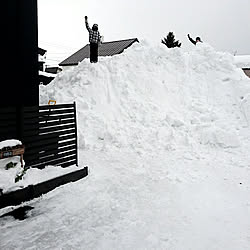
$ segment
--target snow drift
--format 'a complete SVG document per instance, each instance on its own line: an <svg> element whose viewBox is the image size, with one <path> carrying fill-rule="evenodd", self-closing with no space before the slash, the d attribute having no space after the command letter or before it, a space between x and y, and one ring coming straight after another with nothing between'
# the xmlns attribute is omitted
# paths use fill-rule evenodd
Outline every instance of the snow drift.
<svg viewBox="0 0 250 250"><path fill-rule="evenodd" d="M28 204L35 208L29 212L27 219L21 222L8 218L0 220L0 249L167 249L171 250L182 249L221 249L236 250L249 248L250 222L250 156L249 152L250 142L250 81L234 64L232 55L217 52L207 44L200 44L193 47L192 51L185 52L181 49L169 49L162 45L152 47L144 42L131 47L120 55L107 58L100 58L99 64L90 64L88 60L82 62L73 70L60 73L52 83L40 87L41 93L40 100L43 105L50 99L56 99L57 103L77 101L79 142L83 150L79 150L79 166L88 164L90 171L88 177L83 180L63 186Z"/></svg>
<svg viewBox="0 0 250 250"><path fill-rule="evenodd" d="M145 42L134 45L121 54L110 57L100 58L98 64L91 64L86 59L73 69L61 73L47 86L40 86L40 104L46 104L49 99L54 99L58 103L77 102L78 117L79 147L87 149L106 149L111 147L128 149L141 153L146 152L148 153L174 149L178 147L193 146L203 144L215 145L224 148L237 147L242 143L240 129L245 126L249 126L250 118L250 81L239 68L235 66L233 56L227 53L217 52L207 44L198 44L192 51L186 52L179 48L169 49L163 45L152 47Z"/></svg>

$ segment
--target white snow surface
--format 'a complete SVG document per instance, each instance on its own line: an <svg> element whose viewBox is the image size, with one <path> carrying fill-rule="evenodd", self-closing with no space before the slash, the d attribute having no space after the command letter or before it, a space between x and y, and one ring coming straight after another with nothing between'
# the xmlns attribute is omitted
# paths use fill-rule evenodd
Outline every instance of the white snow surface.
<svg viewBox="0 0 250 250"><path fill-rule="evenodd" d="M23 160L23 168L21 165L20 156L7 157L9 158L0 159L0 189L2 193L6 193L32 185L43 182L56 177L72 172L79 170L80 168L74 165L66 168L63 168L59 166L47 166L43 169L33 168L28 169L20 181L15 182L15 177L20 174L21 174L25 165L25 160ZM21 141L14 139L6 140L0 142L0 149L7 147L13 147L18 145L22 145ZM11 162L16 165L12 168L6 169L6 165Z"/></svg>
<svg viewBox="0 0 250 250"><path fill-rule="evenodd" d="M250 68L250 55L236 55L238 56L234 56L236 65L239 67L244 68Z"/></svg>
<svg viewBox="0 0 250 250"><path fill-rule="evenodd" d="M22 145L22 142L18 140L14 139L10 139L8 140L0 141L0 149L2 149L6 147L13 147L18 145Z"/></svg>
<svg viewBox="0 0 250 250"><path fill-rule="evenodd" d="M169 49L162 44L155 48L144 42L132 46L123 53L112 57L101 58L98 64L91 64L86 59L74 69L60 73L48 86L40 86L40 104L46 104L50 98L60 103L76 102L78 115L79 155L79 164L89 166L89 175L82 180L62 186L37 199L27 203L34 206L26 220L20 222L10 218L0 218L0 249L164 249L177 250L182 249L203 250L207 249L248 250L250 245L250 98L250 81L239 68L235 67L234 58L229 54L215 51L209 44L199 44L190 51L186 52L181 49ZM0 209L1 215L13 208Z"/></svg>
<svg viewBox="0 0 250 250"><path fill-rule="evenodd" d="M17 156L6 158L0 160L0 188L4 194L12 191L26 187L29 185L34 185L65 174L81 169L74 165L66 168L63 168L59 166L47 166L43 169L33 168L28 169L20 181L15 182L15 177L23 171L23 167L21 165L20 158L21 157ZM7 170L6 171L5 167L9 162L16 163L16 166ZM23 166L25 166L25 160L23 160Z"/></svg>

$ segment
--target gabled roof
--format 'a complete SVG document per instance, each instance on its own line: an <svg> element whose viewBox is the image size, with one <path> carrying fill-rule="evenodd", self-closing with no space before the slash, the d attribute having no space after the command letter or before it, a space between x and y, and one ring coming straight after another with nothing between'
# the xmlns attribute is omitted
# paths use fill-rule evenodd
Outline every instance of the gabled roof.
<svg viewBox="0 0 250 250"><path fill-rule="evenodd" d="M133 38L133 39L120 40L116 41L106 42L100 44L98 54L100 56L113 56L113 55L122 53L125 49L132 45L135 42L139 42L137 38ZM88 44L82 48L66 59L60 63L58 64L61 66L65 66L76 65L84 59L89 57L89 44Z"/></svg>

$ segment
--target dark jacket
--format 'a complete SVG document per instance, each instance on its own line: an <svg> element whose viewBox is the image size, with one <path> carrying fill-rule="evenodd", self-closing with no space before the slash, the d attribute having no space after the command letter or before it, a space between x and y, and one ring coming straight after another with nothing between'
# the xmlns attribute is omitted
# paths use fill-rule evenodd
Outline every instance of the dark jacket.
<svg viewBox="0 0 250 250"><path fill-rule="evenodd" d="M192 42L195 46L197 43L197 42L201 42L203 41L199 40L198 41L191 38L189 34L188 33L188 37L191 43Z"/></svg>
<svg viewBox="0 0 250 250"><path fill-rule="evenodd" d="M100 34L98 30L94 31L94 30L90 28L87 20L85 20L85 24L87 29L89 33L89 41L90 43L94 43L98 44L101 40L101 38Z"/></svg>

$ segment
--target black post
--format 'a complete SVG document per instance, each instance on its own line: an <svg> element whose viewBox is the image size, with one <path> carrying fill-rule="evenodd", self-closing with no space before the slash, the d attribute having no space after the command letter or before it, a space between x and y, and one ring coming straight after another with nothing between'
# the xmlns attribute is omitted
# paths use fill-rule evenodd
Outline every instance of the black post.
<svg viewBox="0 0 250 250"><path fill-rule="evenodd" d="M75 126L75 131L76 141L75 139L76 147L76 166L78 166L78 143L77 128L77 118L76 111L77 113L76 108L76 102L74 102L74 112Z"/></svg>
<svg viewBox="0 0 250 250"><path fill-rule="evenodd" d="M37 6L37 0L3 0L1 3L1 17L2 21L1 24L2 29L1 33L2 51L1 55L2 61L1 72L2 78L0 86L0 107L16 106L17 114L17 129L18 137L22 136L23 116L22 110L24 106L32 106L39 105L39 91L38 68L38 29ZM19 140L23 138L15 138Z"/></svg>
<svg viewBox="0 0 250 250"><path fill-rule="evenodd" d="M3 74L2 77L6 75L6 80L1 83L0 100L1 106L33 106L39 104L39 93L38 70L38 30L37 7L37 0L3 0L3 9L1 5L1 13L3 21L1 26L3 27L3 32L1 36L3 54L1 54L2 62L1 70Z"/></svg>

